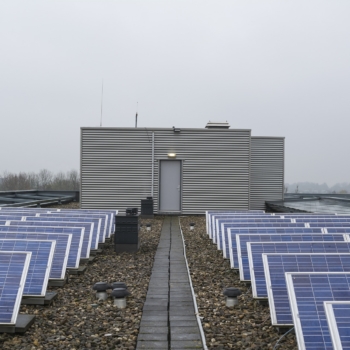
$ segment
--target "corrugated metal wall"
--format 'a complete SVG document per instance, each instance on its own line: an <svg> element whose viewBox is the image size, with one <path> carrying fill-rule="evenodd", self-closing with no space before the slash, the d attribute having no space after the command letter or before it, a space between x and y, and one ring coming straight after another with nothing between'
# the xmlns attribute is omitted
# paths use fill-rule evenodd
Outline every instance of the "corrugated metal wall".
<svg viewBox="0 0 350 350"><path fill-rule="evenodd" d="M151 195L152 143L152 131L155 135L154 190L155 209L157 213L158 203L158 178L159 161L167 159L167 154L173 152L177 154L176 160L183 160L182 175L182 214L204 214L205 210L212 209L249 209L250 137L250 130L234 130L182 129L180 133L174 133L172 129L116 128L81 128L81 208L110 208L123 210L127 207L140 207L140 199Z"/></svg>
<svg viewBox="0 0 350 350"><path fill-rule="evenodd" d="M158 184L158 168L160 159L167 159L167 153L174 151L177 155L176 159L183 161L182 196L182 214L203 214L208 208L215 209L249 209L249 161L250 139L250 130L226 130L186 129L175 135L172 130L156 131L155 138L156 171L155 183ZM155 198L158 198L158 185L155 188Z"/></svg>
<svg viewBox="0 0 350 350"><path fill-rule="evenodd" d="M145 198L151 194L151 160L152 132L143 130L134 129L125 131L109 128L81 128L81 208L125 209L127 207L140 207L140 198Z"/></svg>
<svg viewBox="0 0 350 350"><path fill-rule="evenodd" d="M272 200L279 200L283 199L284 183L284 138L268 137L251 137L251 168L250 191L250 210L261 209L265 209L265 201Z"/></svg>

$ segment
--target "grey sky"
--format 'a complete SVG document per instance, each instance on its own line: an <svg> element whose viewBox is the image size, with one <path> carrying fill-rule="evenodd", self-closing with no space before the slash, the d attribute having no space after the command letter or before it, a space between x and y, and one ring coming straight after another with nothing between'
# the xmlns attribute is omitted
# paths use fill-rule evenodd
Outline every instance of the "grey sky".
<svg viewBox="0 0 350 350"><path fill-rule="evenodd" d="M308 181L333 183L350 181L349 143L350 109L350 1L330 0L249 1L245 0L187 1L134 1L0 0L0 78L1 160L0 171L37 171L44 168L54 171L79 169L79 148L80 126L98 126L100 121L101 82L104 78L104 97L103 126L133 126L137 100L139 104L139 127L204 127L208 120L221 121L228 120L233 128L250 128L255 136L286 136L286 182Z"/></svg>

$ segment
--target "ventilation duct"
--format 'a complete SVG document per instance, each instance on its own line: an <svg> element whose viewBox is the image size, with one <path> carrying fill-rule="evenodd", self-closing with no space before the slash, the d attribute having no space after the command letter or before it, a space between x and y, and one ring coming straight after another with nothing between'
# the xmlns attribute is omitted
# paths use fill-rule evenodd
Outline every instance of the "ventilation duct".
<svg viewBox="0 0 350 350"><path fill-rule="evenodd" d="M226 121L227 122L214 122L210 121L206 124L205 128L210 129L228 129L230 128L230 124Z"/></svg>

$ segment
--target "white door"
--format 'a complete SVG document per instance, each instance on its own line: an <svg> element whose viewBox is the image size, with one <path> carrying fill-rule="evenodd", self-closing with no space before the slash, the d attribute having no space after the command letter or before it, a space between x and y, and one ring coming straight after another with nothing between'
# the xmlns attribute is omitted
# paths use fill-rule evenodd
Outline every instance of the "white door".
<svg viewBox="0 0 350 350"><path fill-rule="evenodd" d="M160 212L181 212L181 161L175 160L164 160L160 162Z"/></svg>

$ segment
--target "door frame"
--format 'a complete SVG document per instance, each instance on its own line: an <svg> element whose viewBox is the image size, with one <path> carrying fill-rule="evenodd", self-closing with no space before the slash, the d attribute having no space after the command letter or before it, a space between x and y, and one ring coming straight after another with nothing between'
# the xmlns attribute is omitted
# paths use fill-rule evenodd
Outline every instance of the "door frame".
<svg viewBox="0 0 350 350"><path fill-rule="evenodd" d="M181 159L158 159L158 214L180 214L182 213L182 209L183 189L183 160ZM178 211L170 211L172 212L161 211L161 202L160 198L161 194L161 162L163 161L179 161L180 163L180 210Z"/></svg>

